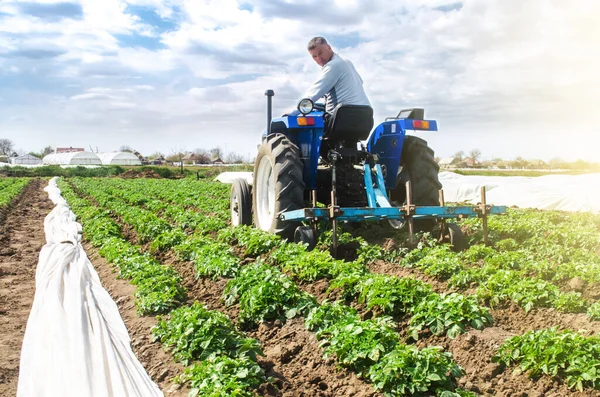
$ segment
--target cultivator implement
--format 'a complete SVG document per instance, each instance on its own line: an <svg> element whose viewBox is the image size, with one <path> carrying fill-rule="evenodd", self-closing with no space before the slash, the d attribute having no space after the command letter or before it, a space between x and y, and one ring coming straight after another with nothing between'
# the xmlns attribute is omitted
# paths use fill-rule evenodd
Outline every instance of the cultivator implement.
<svg viewBox="0 0 600 397"><path fill-rule="evenodd" d="M493 206L487 204L485 187L481 187L481 199L479 204L470 206L445 206L443 188L439 192L440 206L417 206L413 204L411 182L407 181L405 185L407 194L406 204L402 206L392 206L386 192L382 169L378 163L372 170L369 164L364 164L364 173L368 207L352 207L342 208L337 205L337 199L335 177L335 164L332 171L332 179L331 204L328 208L312 207L284 212L279 215L279 219L283 221L310 223L311 227L299 226L294 239L314 246L318 232L318 221L324 220L332 222L333 242L333 250L337 250L337 222L358 222L388 220L400 221L407 225L411 244L413 243L415 230L414 224L415 220L431 219L440 224L441 234L448 233L447 219L459 219L477 217L482 219L482 225L484 241L488 245L488 238L487 219L488 215L506 214L506 206ZM462 246L462 235L459 228L455 228L449 237L453 246L458 247Z"/></svg>

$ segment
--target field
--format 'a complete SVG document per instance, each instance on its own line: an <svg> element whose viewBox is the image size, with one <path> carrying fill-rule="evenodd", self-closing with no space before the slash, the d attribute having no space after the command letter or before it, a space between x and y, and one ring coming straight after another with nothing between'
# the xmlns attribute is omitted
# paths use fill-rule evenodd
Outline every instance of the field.
<svg viewBox="0 0 600 397"><path fill-rule="evenodd" d="M343 227L341 257L333 258L328 251L331 232L322 233L316 250L308 252L303 247L247 227L229 227L229 186L202 179L145 179L62 177L58 184L83 228L86 252L96 267L104 285L118 305L131 336L133 350L165 395L264 396L386 396L407 395L470 396L589 396L600 395L600 225L599 215L511 209L507 215L489 219L491 246L483 246L479 220L461 220L460 225L472 246L458 255L426 234L419 237L418 249L408 250L406 236L380 224ZM14 395L18 373L18 353L33 293L36 256L43 243L43 218L52 207L43 190L46 180L0 179L0 209L8 215L2 221L0 326L2 331L0 395ZM2 192L16 180L24 182L4 199Z"/></svg>

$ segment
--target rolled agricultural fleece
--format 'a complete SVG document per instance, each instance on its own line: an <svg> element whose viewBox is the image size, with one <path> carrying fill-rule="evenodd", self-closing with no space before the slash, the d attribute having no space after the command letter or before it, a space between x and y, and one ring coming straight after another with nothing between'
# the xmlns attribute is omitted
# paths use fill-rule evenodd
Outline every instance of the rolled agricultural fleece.
<svg viewBox="0 0 600 397"><path fill-rule="evenodd" d="M128 332L121 318L116 304L102 286L98 276L81 245L81 225L75 221L75 216L61 196L54 177L45 189L56 206L45 219L44 226L47 244L42 248L36 272L36 291L22 346L17 397L63 396L163 396L162 392L150 378L132 351Z"/></svg>

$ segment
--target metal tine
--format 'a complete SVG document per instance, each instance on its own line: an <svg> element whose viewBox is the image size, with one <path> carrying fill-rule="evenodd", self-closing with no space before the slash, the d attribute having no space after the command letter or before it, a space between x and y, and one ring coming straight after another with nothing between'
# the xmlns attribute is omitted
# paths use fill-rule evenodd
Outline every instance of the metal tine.
<svg viewBox="0 0 600 397"><path fill-rule="evenodd" d="M407 180L406 185L406 212L408 217L409 235L409 242L411 246L414 246L414 222L413 215L411 210L412 202L412 197L411 182Z"/></svg>
<svg viewBox="0 0 600 397"><path fill-rule="evenodd" d="M481 208L482 220L482 224L484 243L485 245L489 245L488 230L487 219L486 190L485 186L481 186L480 192L481 196Z"/></svg>

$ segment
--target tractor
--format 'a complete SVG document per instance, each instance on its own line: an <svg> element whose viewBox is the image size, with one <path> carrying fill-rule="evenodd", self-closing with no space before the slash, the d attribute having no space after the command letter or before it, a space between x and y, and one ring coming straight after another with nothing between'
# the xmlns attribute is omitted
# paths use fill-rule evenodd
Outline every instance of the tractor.
<svg viewBox="0 0 600 397"><path fill-rule="evenodd" d="M394 229L408 229L412 241L414 232L438 230L440 238L448 239L455 250L464 249L464 242L461 230L455 223L444 222L448 218L456 218L477 216L483 218L484 238L487 243L487 215L505 213L507 207L486 205L484 189L481 202L474 206L445 206L438 175L439 167L434 159L434 153L423 139L406 134L406 130L437 131L437 121L424 119L424 110L415 108L402 110L394 117L388 117L373 130L373 110L370 106L340 105L330 114L326 113L324 105L304 98L298 104L299 114L272 118L272 106L273 90L267 90L267 126L255 160L252 186L244 179L234 179L231 192L231 219L233 225L254 225L259 229L314 247L317 240L319 219L332 222L333 252L337 247L337 222L387 221Z"/></svg>

